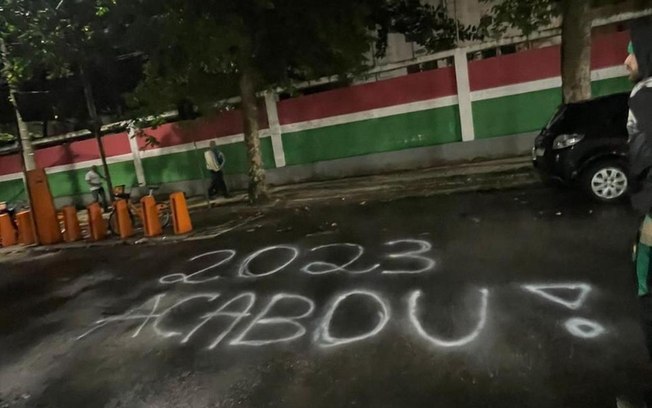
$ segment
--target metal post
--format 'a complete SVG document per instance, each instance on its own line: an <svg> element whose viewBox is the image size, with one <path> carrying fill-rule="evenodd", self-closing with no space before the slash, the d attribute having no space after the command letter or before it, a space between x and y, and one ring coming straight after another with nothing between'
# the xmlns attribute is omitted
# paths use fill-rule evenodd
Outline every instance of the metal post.
<svg viewBox="0 0 652 408"><path fill-rule="evenodd" d="M137 139L136 130L135 126L131 124L128 128L128 136L130 147L132 154L137 180L138 185L141 187L146 185L146 180L143 166Z"/></svg>
<svg viewBox="0 0 652 408"><path fill-rule="evenodd" d="M466 49L462 48L455 49L454 60L456 77L458 100L462 137L462 141L471 141L475 139L471 94L468 67L468 62Z"/></svg>

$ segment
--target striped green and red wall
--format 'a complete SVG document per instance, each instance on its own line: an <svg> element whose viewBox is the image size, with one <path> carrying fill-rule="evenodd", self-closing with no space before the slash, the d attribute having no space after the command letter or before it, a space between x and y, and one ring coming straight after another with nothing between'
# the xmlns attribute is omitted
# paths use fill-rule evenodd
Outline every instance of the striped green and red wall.
<svg viewBox="0 0 652 408"><path fill-rule="evenodd" d="M305 166L326 161L461 142L470 138L466 134L463 139L455 67L447 67L280 101L259 107L263 160L266 168ZM486 59L467 62L474 134L471 139L491 139L534 132L541 128L561 101L560 56L559 45ZM195 121L170 124L146 131L161 143L155 148L145 146L141 139L133 146L125 132L103 137L114 184L137 185L134 153L141 157L145 179L148 184L175 183L201 179L204 174L202 151L210 140L217 140L227 157L226 174L244 174L248 168L243 139L240 111L230 111ZM78 196L87 193L83 177L90 165L100 163L96 142L91 139L42 149L36 152L37 165L47 168L53 194L57 197ZM626 56L627 32L596 36L593 47L592 64L593 91L595 96L630 90L622 63ZM0 200L11 200L23 191L19 156L0 156Z"/></svg>

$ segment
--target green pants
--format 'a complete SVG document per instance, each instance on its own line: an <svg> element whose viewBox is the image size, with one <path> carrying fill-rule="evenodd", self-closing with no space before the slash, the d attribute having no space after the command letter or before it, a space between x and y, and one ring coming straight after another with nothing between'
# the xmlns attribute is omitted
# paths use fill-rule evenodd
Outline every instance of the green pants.
<svg viewBox="0 0 652 408"><path fill-rule="evenodd" d="M648 349L649 356L652 357L652 296L649 291L649 279L652 274L652 218L646 216L641 226L639 237L636 248L635 261L636 277L642 328L645 335L646 345Z"/></svg>
<svg viewBox="0 0 652 408"><path fill-rule="evenodd" d="M649 294L649 290L648 286L649 278L652 274L651 272L652 264L651 260L652 254L652 218L647 214L640 228L639 240L637 244L635 262L637 282L637 290L639 296L644 296Z"/></svg>

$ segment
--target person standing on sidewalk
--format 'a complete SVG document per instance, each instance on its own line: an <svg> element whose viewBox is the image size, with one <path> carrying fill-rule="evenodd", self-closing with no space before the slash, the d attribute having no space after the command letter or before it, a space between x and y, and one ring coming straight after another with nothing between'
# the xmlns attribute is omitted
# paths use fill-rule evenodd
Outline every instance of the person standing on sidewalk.
<svg viewBox="0 0 652 408"><path fill-rule="evenodd" d="M224 178L224 175L222 170L225 164L225 156L217 147L215 141L210 141L209 148L204 154L206 166L211 175L211 183L208 190L208 195L212 198L221 192L226 199L230 197Z"/></svg>
<svg viewBox="0 0 652 408"><path fill-rule="evenodd" d="M85 174L85 180L88 185L93 197L93 202L100 202L105 212L109 211L108 210L108 202L106 198L106 194L102 184L102 180L105 180L105 177L99 173L96 165L93 165L89 171Z"/></svg>

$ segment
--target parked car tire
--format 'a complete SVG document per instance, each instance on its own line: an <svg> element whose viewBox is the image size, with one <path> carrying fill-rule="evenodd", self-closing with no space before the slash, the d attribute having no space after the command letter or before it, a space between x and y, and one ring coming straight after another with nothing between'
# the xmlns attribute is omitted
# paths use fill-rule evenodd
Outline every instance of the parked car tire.
<svg viewBox="0 0 652 408"><path fill-rule="evenodd" d="M590 166L582 175L581 180L582 186L589 195L594 199L603 203L615 203L625 198L629 187L629 181L627 176L626 165L621 161L614 159L609 159L600 161Z"/></svg>

